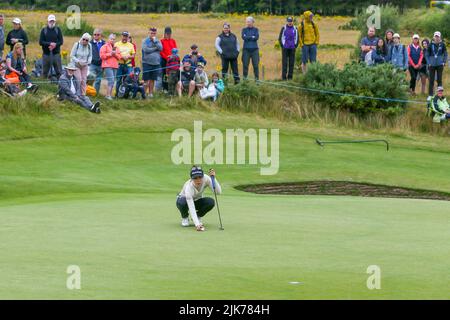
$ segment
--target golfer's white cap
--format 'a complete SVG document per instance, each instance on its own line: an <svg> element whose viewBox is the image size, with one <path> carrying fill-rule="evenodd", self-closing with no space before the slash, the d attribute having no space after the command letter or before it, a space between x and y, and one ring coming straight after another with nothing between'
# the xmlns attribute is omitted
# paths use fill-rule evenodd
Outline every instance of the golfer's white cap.
<svg viewBox="0 0 450 320"><path fill-rule="evenodd" d="M20 18L14 18L12 22L15 24L21 24L22 23Z"/></svg>
<svg viewBox="0 0 450 320"><path fill-rule="evenodd" d="M440 92L444 91L444 88L442 86L438 86L440 87L437 87L436 92Z"/></svg>
<svg viewBox="0 0 450 320"><path fill-rule="evenodd" d="M393 38L400 38L400 35L397 33L396 32L393 36Z"/></svg>
<svg viewBox="0 0 450 320"><path fill-rule="evenodd" d="M415 39L420 39L420 36L418 34L414 34L412 38Z"/></svg>
<svg viewBox="0 0 450 320"><path fill-rule="evenodd" d="M52 14L48 16L48 22L55 21L56 21L56 19L55 15Z"/></svg>
<svg viewBox="0 0 450 320"><path fill-rule="evenodd" d="M437 31L434 33L434 37L439 36L437 37L441 37L441 32Z"/></svg>

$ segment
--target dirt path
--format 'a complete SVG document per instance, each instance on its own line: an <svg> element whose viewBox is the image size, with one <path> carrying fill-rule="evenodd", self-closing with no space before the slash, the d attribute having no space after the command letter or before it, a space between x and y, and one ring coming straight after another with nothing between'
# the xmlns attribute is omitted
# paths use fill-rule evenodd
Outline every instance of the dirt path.
<svg viewBox="0 0 450 320"><path fill-rule="evenodd" d="M370 197L393 198L425 199L450 201L450 193L441 192L426 190L421 190L390 186L351 182L339 181L312 181L308 182L288 183L267 184L239 186L236 189L247 192L251 192L259 194L296 195L317 195L350 196Z"/></svg>

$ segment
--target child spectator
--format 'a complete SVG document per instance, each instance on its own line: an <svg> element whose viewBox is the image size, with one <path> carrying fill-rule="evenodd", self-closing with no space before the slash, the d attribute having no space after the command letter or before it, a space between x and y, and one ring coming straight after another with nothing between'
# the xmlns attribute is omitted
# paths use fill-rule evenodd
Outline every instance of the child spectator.
<svg viewBox="0 0 450 320"><path fill-rule="evenodd" d="M224 83L217 72L214 72L212 76L211 81L206 87L201 90L200 91L200 97L205 100L208 99L213 99L213 101L216 101L223 92L225 88Z"/></svg>
<svg viewBox="0 0 450 320"><path fill-rule="evenodd" d="M142 98L142 99L146 99L146 94L144 86L144 82L140 80L141 69L137 66L127 77L125 80L126 91L124 97L127 98L129 97L130 93L132 93L132 98L134 99L136 98L138 93L140 93Z"/></svg>
<svg viewBox="0 0 450 320"><path fill-rule="evenodd" d="M179 78L180 68L181 68L180 63L180 58L178 55L178 50L177 48L173 48L170 55L167 60L166 72L168 81L168 91L169 95L174 95L175 93L177 83Z"/></svg>

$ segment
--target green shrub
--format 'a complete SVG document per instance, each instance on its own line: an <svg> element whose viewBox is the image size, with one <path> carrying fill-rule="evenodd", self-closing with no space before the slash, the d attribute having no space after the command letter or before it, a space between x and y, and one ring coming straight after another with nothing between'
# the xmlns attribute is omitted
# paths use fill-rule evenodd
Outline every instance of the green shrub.
<svg viewBox="0 0 450 320"><path fill-rule="evenodd" d="M300 80L303 86L310 89L337 92L345 95L340 95L325 93L321 94L316 91L310 91L312 97L332 108L337 109L343 109L361 115L380 112L389 115L398 114L404 111L406 105L403 103L384 100L367 99L346 95L345 94L377 98L407 100L407 93L406 76L404 72L398 70L389 64L378 65L373 67L368 67L363 64L352 63L346 64L343 70L339 70L334 64L321 64L317 63L310 66L306 75Z"/></svg>
<svg viewBox="0 0 450 320"><path fill-rule="evenodd" d="M85 20L82 19L80 22L80 28L78 29L69 29L67 25L67 20L65 20L63 24L59 25L61 29L64 36L73 36L80 37L85 33L87 32L92 35L94 31L95 28ZM107 34L107 32L104 33Z"/></svg>
<svg viewBox="0 0 450 320"><path fill-rule="evenodd" d="M444 10L438 9L431 9L411 10L407 11L400 21L400 26L403 33L411 35L415 33L419 33L423 38L431 38L435 31L441 31L444 38L449 39L450 37L450 7L448 7Z"/></svg>

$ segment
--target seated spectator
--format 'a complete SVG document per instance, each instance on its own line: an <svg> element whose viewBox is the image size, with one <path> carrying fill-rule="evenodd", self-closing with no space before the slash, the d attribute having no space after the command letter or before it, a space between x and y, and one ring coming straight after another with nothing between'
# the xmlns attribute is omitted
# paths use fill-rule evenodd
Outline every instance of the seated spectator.
<svg viewBox="0 0 450 320"><path fill-rule="evenodd" d="M199 62L203 63L204 66L208 65L207 64L207 62L205 58L200 54L198 50L198 46L195 44L194 43L191 47L191 53L184 56L183 61L183 62L186 60L190 60L191 62L192 69L195 71Z"/></svg>
<svg viewBox="0 0 450 320"><path fill-rule="evenodd" d="M80 82L76 80L74 75L77 70L77 68L74 64L70 64L65 67L65 71L59 80L58 85L58 100L62 101L66 100L77 104L87 110L93 113L99 114L101 113L100 104L99 102L93 103L91 101L87 96L83 95L82 96Z"/></svg>
<svg viewBox="0 0 450 320"><path fill-rule="evenodd" d="M387 47L386 47L384 39L380 38L377 43L377 45L375 49L371 50L371 52L366 55L366 59L365 61L368 66L380 64L385 63L387 60Z"/></svg>
<svg viewBox="0 0 450 320"><path fill-rule="evenodd" d="M433 122L439 123L446 120L450 119L450 107L444 95L444 91L443 87L438 87L436 93L431 102L430 109L431 113L430 114L433 118Z"/></svg>
<svg viewBox="0 0 450 320"><path fill-rule="evenodd" d="M142 98L142 99L146 99L146 94L144 84L144 82L140 80L141 69L138 67L133 70L131 74L129 74L125 80L126 91L125 92L124 98L128 98L131 92L132 94L132 98L134 99L136 98L138 93L140 93Z"/></svg>
<svg viewBox="0 0 450 320"><path fill-rule="evenodd" d="M204 64L201 62L199 62L196 70L194 80L196 85L196 89L199 90L200 90L208 86L209 82L208 77L205 71L204 70Z"/></svg>
<svg viewBox="0 0 450 320"><path fill-rule="evenodd" d="M31 77L28 75L26 63L23 50L23 45L19 42L13 46L13 51L8 54L6 60L6 64L7 68L6 73L6 78L11 79L16 83L27 84L26 89L34 94L37 90L39 86L32 84Z"/></svg>
<svg viewBox="0 0 450 320"><path fill-rule="evenodd" d="M180 68L180 58L178 55L178 49L174 47L171 51L172 55L168 56L166 67L166 71L168 84L168 91L169 95L174 95L175 93L177 83L179 78Z"/></svg>
<svg viewBox="0 0 450 320"><path fill-rule="evenodd" d="M19 85L10 79L6 79L6 73L7 69L6 62L4 59L0 64L0 92L8 97L23 96L27 93L27 90L20 91Z"/></svg>
<svg viewBox="0 0 450 320"><path fill-rule="evenodd" d="M194 82L195 75L195 71L192 69L190 60L185 60L179 76L180 76L179 80L177 84L177 90L179 97L181 97L183 92L188 92L188 96L191 97L195 91L196 87L195 80Z"/></svg>
<svg viewBox="0 0 450 320"><path fill-rule="evenodd" d="M223 92L225 88L224 83L217 72L214 72L212 76L211 81L206 87L201 90L200 91L200 97L205 100L208 99L213 99L213 101L216 101Z"/></svg>
<svg viewBox="0 0 450 320"><path fill-rule="evenodd" d="M408 68L408 54L407 49L400 41L400 36L397 32L393 37L394 41L394 45L392 46L388 55L388 59L390 63L399 69L406 71Z"/></svg>

